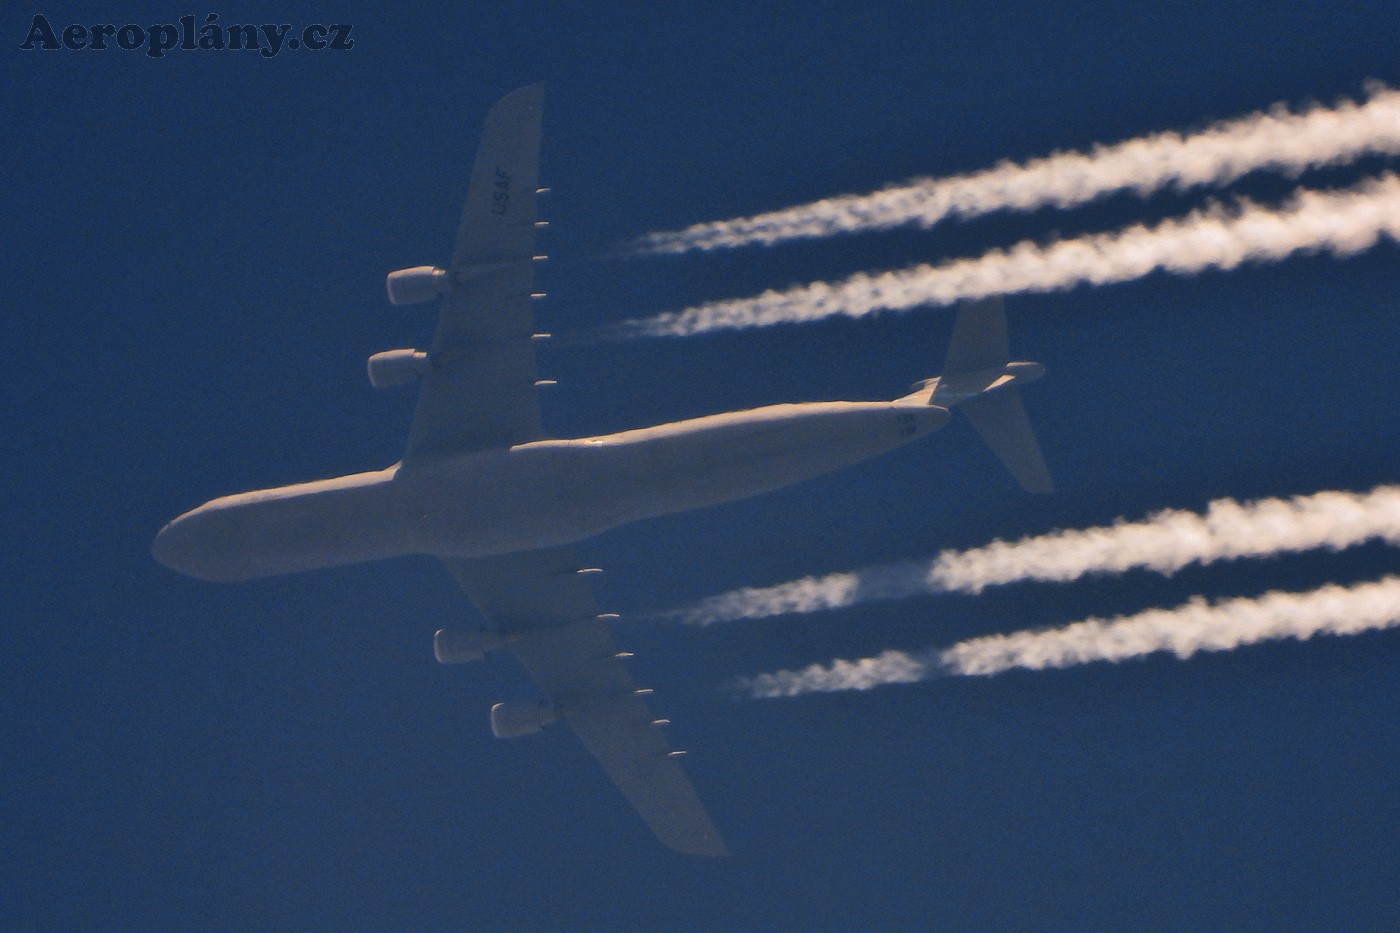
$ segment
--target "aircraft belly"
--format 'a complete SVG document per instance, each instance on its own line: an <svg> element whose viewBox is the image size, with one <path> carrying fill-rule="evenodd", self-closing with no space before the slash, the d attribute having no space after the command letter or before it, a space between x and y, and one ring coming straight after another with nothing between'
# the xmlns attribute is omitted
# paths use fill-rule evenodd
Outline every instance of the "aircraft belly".
<svg viewBox="0 0 1400 933"><path fill-rule="evenodd" d="M599 472L596 459L574 441L542 441L447 461L410 478L413 527L422 552L455 557L482 557L554 546L581 540L621 523L605 490L608 478Z"/></svg>
<svg viewBox="0 0 1400 933"><path fill-rule="evenodd" d="M815 403L779 406L691 420L596 438L537 442L445 460L404 473L396 469L219 498L179 518L159 534L152 551L162 563L205 580L236 581L417 553L473 558L568 544L632 521L750 497L845 467L904 445L946 423L948 411L934 406L881 403Z"/></svg>
<svg viewBox="0 0 1400 933"><path fill-rule="evenodd" d="M740 413L744 417L701 419L628 435L651 434L622 442L599 438L595 448L610 465L608 487L614 490L626 520L673 513L753 496L831 472L893 450L944 425L949 414L942 408L878 403L816 403L782 406Z"/></svg>

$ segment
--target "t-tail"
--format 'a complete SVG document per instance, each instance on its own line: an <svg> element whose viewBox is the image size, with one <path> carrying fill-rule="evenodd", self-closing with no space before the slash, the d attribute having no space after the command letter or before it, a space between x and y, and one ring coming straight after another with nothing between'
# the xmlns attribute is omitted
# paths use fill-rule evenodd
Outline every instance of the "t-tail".
<svg viewBox="0 0 1400 933"><path fill-rule="evenodd" d="M994 297L975 302L965 302L959 307L943 375L921 382L907 398L950 409L956 407L966 414L973 427L1023 488L1035 494L1052 492L1053 483L1021 401L1017 385L1039 379L1045 371L1039 363L1010 361L1005 315L1001 299Z"/></svg>

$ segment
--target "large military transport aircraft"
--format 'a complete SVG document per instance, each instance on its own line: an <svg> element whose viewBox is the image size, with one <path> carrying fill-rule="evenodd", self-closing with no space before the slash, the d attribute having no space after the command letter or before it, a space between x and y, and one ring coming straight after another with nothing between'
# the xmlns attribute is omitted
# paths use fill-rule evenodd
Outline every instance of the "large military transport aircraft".
<svg viewBox="0 0 1400 933"><path fill-rule="evenodd" d="M383 470L217 498L173 520L154 539L153 556L169 568L208 581L237 581L410 554L433 555L442 561L489 624L474 630L436 632L436 660L456 664L504 647L517 657L545 695L543 701L510 701L491 708L491 728L501 738L530 734L559 719L570 726L663 843L683 853L723 856L726 848L646 702L611 639L608 618L591 595L591 567L576 555L573 544L621 524L757 495L865 460L921 438L945 424L958 405L1026 489L1048 492L1050 480L1017 395L1016 385L1041 376L1039 364L1009 361L1003 313L995 302L960 310L945 372L892 401L787 404L727 413L584 439L547 439L541 427L531 303L543 86L535 84L503 97L488 114L450 264L393 271L386 281L390 301L397 306L441 299L438 323L430 348L389 350L368 359L369 380L376 387L418 383L420 393L402 461Z"/></svg>

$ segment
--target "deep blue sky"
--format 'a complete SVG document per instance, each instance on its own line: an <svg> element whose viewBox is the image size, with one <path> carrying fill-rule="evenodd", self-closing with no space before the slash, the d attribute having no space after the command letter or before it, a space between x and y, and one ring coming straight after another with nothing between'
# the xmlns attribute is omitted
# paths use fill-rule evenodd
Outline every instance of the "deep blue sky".
<svg viewBox="0 0 1400 933"><path fill-rule="evenodd" d="M385 466L402 450L412 396L369 389L363 358L428 337L432 313L386 305L383 274L447 257L482 116L500 94L546 80L544 326L560 335L700 301L1171 215L1203 203L1202 193L1113 198L1095 207L722 255L623 261L607 258L618 243L645 232L1239 115L1274 103L1357 95L1367 77L1400 85L1400 12L1389 2L1077 4L692 4L454 4L409 16L379 6L162 7L140 24L217 11L225 22L352 22L354 50L279 54L19 51L35 11L56 25L128 21L122 5L10 6L0 19L4 50L5 433L11 438L4 537L0 926L12 929L1389 929L1399 915L1400 634L1265 645L1181 662L1167 658L778 701L732 702L717 688L735 675L1182 602L1375 578L1396 566L1382 546L1060 586L1028 585L702 631L619 624L734 857L712 863L664 851L567 732L497 743L485 721L490 703L530 693L508 656L463 671L434 664L430 633L471 613L445 572L424 558L226 587L176 577L148 558L149 539L168 518L218 494ZM1209 501L1368 487L1400 478L1395 311L1400 252L1392 243L1350 260L1314 257L1237 271L1009 299L1014 351L1050 370L1025 396L1061 491L1042 500L1021 494L962 423L898 454L764 498L617 530L582 547L603 568L602 601L633 617L725 590ZM952 315L928 308L907 315L669 341L545 348L546 422L557 436L585 435L783 400L890 398L940 367ZM1394 164L1375 159L1303 179L1335 186ZM1261 176L1231 189L1275 200L1290 183Z"/></svg>

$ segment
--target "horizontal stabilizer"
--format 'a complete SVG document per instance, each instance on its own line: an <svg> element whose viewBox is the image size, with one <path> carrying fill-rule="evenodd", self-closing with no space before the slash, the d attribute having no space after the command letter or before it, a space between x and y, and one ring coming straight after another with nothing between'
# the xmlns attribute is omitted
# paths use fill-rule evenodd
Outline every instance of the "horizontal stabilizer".
<svg viewBox="0 0 1400 933"><path fill-rule="evenodd" d="M963 402L960 407L980 436L1023 488L1032 493L1049 493L1053 491L1053 482L1046 466L1038 443L1015 386L1008 386Z"/></svg>
<svg viewBox="0 0 1400 933"><path fill-rule="evenodd" d="M1054 486L1016 388L1019 383L1033 381L1043 375L1043 367L1036 363L1010 361L1005 311L999 295L977 301L964 302L959 308L943 374L937 380L929 400L930 404L963 410L977 432L1025 490L1035 493L1050 493Z"/></svg>
<svg viewBox="0 0 1400 933"><path fill-rule="evenodd" d="M1000 295L962 303L957 315L944 369L944 378L1004 367L1010 358L1003 299Z"/></svg>
<svg viewBox="0 0 1400 933"><path fill-rule="evenodd" d="M943 372L939 379L929 403L942 407L952 408L987 391L1007 384L1009 356L1006 321L1002 300L998 295L978 301L963 302L958 312Z"/></svg>

